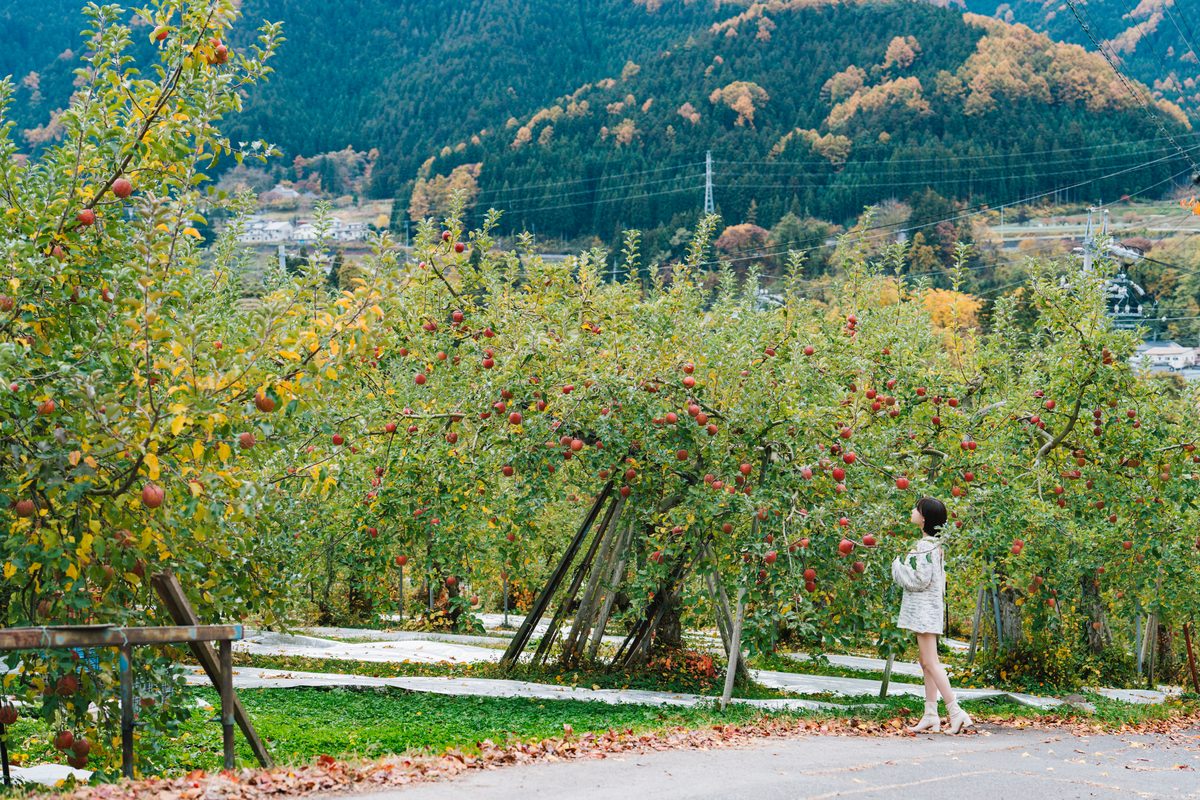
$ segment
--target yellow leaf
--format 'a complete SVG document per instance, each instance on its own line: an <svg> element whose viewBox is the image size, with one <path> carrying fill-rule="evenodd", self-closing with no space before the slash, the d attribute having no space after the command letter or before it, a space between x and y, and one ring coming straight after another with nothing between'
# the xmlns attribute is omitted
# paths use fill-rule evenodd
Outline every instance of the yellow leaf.
<svg viewBox="0 0 1200 800"><path fill-rule="evenodd" d="M179 434L188 422L187 416L179 415L174 417L171 423L171 431L172 435L179 435Z"/></svg>
<svg viewBox="0 0 1200 800"><path fill-rule="evenodd" d="M5 579L11 579L15 575L17 570L14 565L10 562L6 562L3 569L3 575Z"/></svg>
<svg viewBox="0 0 1200 800"><path fill-rule="evenodd" d="M160 473L160 466L157 456L153 453L146 453L144 460L145 465L148 471L149 480L158 480Z"/></svg>
<svg viewBox="0 0 1200 800"><path fill-rule="evenodd" d="M82 455L81 451L75 450L70 453L68 458L69 462L72 466L78 466Z"/></svg>
<svg viewBox="0 0 1200 800"><path fill-rule="evenodd" d="M189 481L188 485L193 497L198 497L202 494L203 490L203 485L196 481Z"/></svg>
<svg viewBox="0 0 1200 800"><path fill-rule="evenodd" d="M193 442L192 449L193 458L198 461L202 458L204 451L203 443L198 439Z"/></svg>
<svg viewBox="0 0 1200 800"><path fill-rule="evenodd" d="M279 356L288 360L297 361L301 360L301 356L294 351L290 350L279 350Z"/></svg>
<svg viewBox="0 0 1200 800"><path fill-rule="evenodd" d="M94 469L98 468L98 462L90 455L84 458L84 463L88 466Z"/></svg>
<svg viewBox="0 0 1200 800"><path fill-rule="evenodd" d="M218 444L218 456L222 462L228 460L231 454L231 449L226 443L222 442Z"/></svg>
<svg viewBox="0 0 1200 800"><path fill-rule="evenodd" d="M71 563L65 571L65 575L69 578L73 580L79 577L79 573L75 565L76 564Z"/></svg>
<svg viewBox="0 0 1200 800"><path fill-rule="evenodd" d="M184 229L183 234L197 239L203 238L196 228L192 227L188 227Z"/></svg>

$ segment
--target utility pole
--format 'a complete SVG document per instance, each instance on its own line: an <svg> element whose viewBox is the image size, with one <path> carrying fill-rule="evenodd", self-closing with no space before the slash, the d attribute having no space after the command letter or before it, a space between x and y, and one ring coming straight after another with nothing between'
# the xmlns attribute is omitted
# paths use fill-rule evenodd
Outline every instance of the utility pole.
<svg viewBox="0 0 1200 800"><path fill-rule="evenodd" d="M715 208L713 196L713 185L712 181L713 175L711 150L706 152L706 179L704 209L705 215L711 215L715 213Z"/></svg>
<svg viewBox="0 0 1200 800"><path fill-rule="evenodd" d="M1093 212L1097 209L1093 208L1089 208L1085 232L1082 242L1083 258L1083 271L1089 274L1092 270L1096 248L1096 239L1093 224Z"/></svg>

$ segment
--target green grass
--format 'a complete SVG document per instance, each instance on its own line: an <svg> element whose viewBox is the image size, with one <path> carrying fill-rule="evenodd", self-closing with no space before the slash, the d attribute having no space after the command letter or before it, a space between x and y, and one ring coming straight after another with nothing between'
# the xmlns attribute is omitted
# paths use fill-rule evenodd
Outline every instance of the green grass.
<svg viewBox="0 0 1200 800"><path fill-rule="evenodd" d="M371 758L400 753L439 753L451 748L472 752L480 741L533 741L562 735L566 723L578 734L612 729L648 732L678 727L698 728L725 723L749 723L762 717L831 719L852 717L883 720L919 714L921 701L918 697L829 697L843 708L814 712L766 712L736 703L722 714L711 703L693 707L661 707L645 705L613 705L586 701L442 696L394 689L257 689L239 691L240 698L277 761L284 764L308 763L322 754L341 759ZM1047 712L999 699L964 702L964 706L980 720L997 716L1033 719L1050 716L1116 727L1167 718L1181 712L1200 713L1200 698L1195 697L1161 706L1135 706L1091 696L1098 710L1095 715L1063 708ZM168 774L221 767L220 729L212 709L198 709L183 724L176 737L164 743L156 758L159 771ZM49 746L50 730L39 722L23 719L9 730L11 748L19 760L59 762L63 759ZM209 689L190 689L189 695L216 705L217 695ZM238 735L239 764L253 765L252 753ZM137 750L144 753L148 743L139 743Z"/></svg>
<svg viewBox="0 0 1200 800"><path fill-rule="evenodd" d="M506 671L494 662L455 663L375 662L340 659L325 659L294 656L274 656L234 654L235 665L256 667L275 670L351 674L379 677L400 677L433 676L510 679L574 687L612 689L636 689L706 695L720 694L725 666L718 662L716 676L707 679L674 671L658 671L649 669L609 672L601 668L582 668L574 670L564 670L552 665L541 667L519 664ZM789 693L765 687L753 682L739 682L735 687L735 697L754 699L789 697Z"/></svg>

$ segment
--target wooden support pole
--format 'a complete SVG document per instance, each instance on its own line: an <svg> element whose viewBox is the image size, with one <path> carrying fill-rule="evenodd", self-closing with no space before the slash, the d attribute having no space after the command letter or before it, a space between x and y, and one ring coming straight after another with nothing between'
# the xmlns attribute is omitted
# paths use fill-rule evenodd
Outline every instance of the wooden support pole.
<svg viewBox="0 0 1200 800"><path fill-rule="evenodd" d="M7 745L7 733L6 726L0 723L0 763L2 763L4 787L11 788L12 785L9 760Z"/></svg>
<svg viewBox="0 0 1200 800"><path fill-rule="evenodd" d="M231 641L221 640L219 644L220 678L220 707L223 745L224 769L231 770L235 768L234 703L233 674Z"/></svg>
<svg viewBox="0 0 1200 800"><path fill-rule="evenodd" d="M967 656L967 665L972 665L978 648L985 594L985 590L982 586L978 591L977 596L977 601L973 617L971 638Z"/></svg>
<svg viewBox="0 0 1200 800"><path fill-rule="evenodd" d="M510 666L515 663L527 645L534 629L549 606L588 532L612 491L613 481L608 481L603 488L564 554L554 572L536 599L500 661L502 667Z"/></svg>
<svg viewBox="0 0 1200 800"><path fill-rule="evenodd" d="M1200 695L1200 678L1198 675L1196 663L1190 631L1190 623L1184 623L1183 628L1189 670L1194 692Z"/></svg>
<svg viewBox="0 0 1200 800"><path fill-rule="evenodd" d="M720 704L720 709L724 711L731 699L736 675L737 665L740 660L742 623L744 615L744 607L745 587L739 587L736 606L736 610L733 622L732 646L728 649L728 659L727 672Z"/></svg>
<svg viewBox="0 0 1200 800"><path fill-rule="evenodd" d="M880 699L885 699L887 695L895 657L894 652L889 652L884 671L879 695Z"/></svg>
<svg viewBox="0 0 1200 800"><path fill-rule="evenodd" d="M134 716L133 697L132 662L132 646L124 645L120 647L119 666L122 763L122 774L131 780L134 776L133 751Z"/></svg>
<svg viewBox="0 0 1200 800"><path fill-rule="evenodd" d="M533 657L533 663L543 663L549 652L560 628L578 592L584 577L591 568L603 536L620 502L614 502L609 505L604 518L585 555L578 565L566 592L560 600L558 608Z"/></svg>
<svg viewBox="0 0 1200 800"><path fill-rule="evenodd" d="M570 664L578 661L584 650L584 645L591 631L591 626L597 610L596 606L602 579L614 557L615 540L620 537L618 530L625 498L618 497L606 517L607 524L601 528L596 538L600 545L599 554L591 565L588 581L575 614L574 622L563 648L564 663Z"/></svg>
<svg viewBox="0 0 1200 800"><path fill-rule="evenodd" d="M176 623L182 625L199 625L199 620L174 573L168 571L154 576L151 582L167 610ZM274 762L238 698L234 694L232 702L232 709L236 723L246 738L260 765L266 768L274 767ZM191 651L214 686L220 686L222 673L217 656L209 644L201 642L188 643Z"/></svg>
<svg viewBox="0 0 1200 800"><path fill-rule="evenodd" d="M624 573L628 550L634 527L632 522L627 525L616 549L617 560L610 575L603 604L590 640L587 655L589 661L595 661L615 600L618 586Z"/></svg>

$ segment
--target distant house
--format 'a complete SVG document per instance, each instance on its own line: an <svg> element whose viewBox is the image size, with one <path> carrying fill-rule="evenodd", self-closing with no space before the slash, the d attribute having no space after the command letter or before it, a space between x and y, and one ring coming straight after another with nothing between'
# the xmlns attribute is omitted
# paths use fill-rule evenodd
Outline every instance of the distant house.
<svg viewBox="0 0 1200 800"><path fill-rule="evenodd" d="M294 233L294 227L291 223L284 221L272 221L259 218L251 218L247 223L245 228L238 240L247 243L266 243L283 242L292 240Z"/></svg>
<svg viewBox="0 0 1200 800"><path fill-rule="evenodd" d="M316 242L320 237L317 227L311 220L295 224L285 221L272 221L255 215L247 221L245 229L238 240L245 243L281 243L292 242L308 244ZM370 231L370 224L363 222L348 223L334 217L330 219L326 238L331 241L346 242L367 240Z"/></svg>
<svg viewBox="0 0 1200 800"><path fill-rule="evenodd" d="M265 204L277 204L293 202L298 202L301 197L301 193L290 187L278 184L270 190L260 195L259 200Z"/></svg>
<svg viewBox="0 0 1200 800"><path fill-rule="evenodd" d="M1131 360L1136 365L1149 367L1153 369L1164 369L1176 371L1187 369L1194 367L1200 362L1200 355L1195 348L1186 347L1172 341L1149 341L1140 345Z"/></svg>

